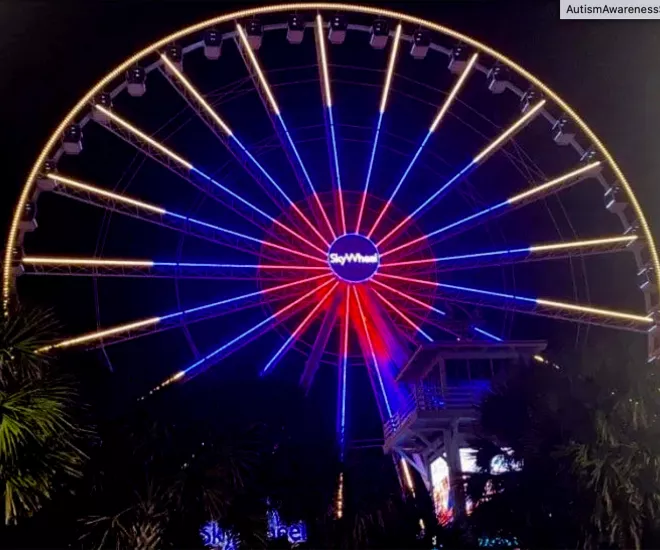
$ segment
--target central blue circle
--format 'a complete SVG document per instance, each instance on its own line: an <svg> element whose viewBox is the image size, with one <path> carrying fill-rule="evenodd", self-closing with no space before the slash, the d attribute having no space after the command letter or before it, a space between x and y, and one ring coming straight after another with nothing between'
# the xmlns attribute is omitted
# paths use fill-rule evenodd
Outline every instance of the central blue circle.
<svg viewBox="0 0 660 550"><path fill-rule="evenodd" d="M376 245L367 237L357 234L347 234L337 238L331 245L328 252L328 264L337 277L349 283L358 283L370 279L377 271L380 261L380 257Z"/></svg>

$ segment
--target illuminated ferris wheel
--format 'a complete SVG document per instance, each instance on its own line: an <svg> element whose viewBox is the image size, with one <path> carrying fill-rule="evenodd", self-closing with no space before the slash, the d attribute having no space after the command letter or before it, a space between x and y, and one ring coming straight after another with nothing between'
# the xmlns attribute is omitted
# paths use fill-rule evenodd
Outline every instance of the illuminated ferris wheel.
<svg viewBox="0 0 660 550"><path fill-rule="evenodd" d="M381 418L388 420L407 397L396 375L419 344L461 340L497 341L537 337L569 345L585 341L588 331L619 330L638 332L651 360L659 354L657 280L658 258L649 229L630 185L602 143L570 107L539 80L501 54L460 33L417 18L372 7L308 3L256 8L217 17L174 33L137 53L97 83L62 121L39 156L21 194L8 239L3 282L4 310L10 313L17 294L44 297L78 333L43 348L43 353L68 348L100 349L116 372L138 368L136 358L159 357L158 367L142 374L137 392L144 397L197 376L247 348L260 362L259 373L270 374L286 366L308 387L321 368L337 368L337 426L343 454L354 367L367 374Z"/></svg>

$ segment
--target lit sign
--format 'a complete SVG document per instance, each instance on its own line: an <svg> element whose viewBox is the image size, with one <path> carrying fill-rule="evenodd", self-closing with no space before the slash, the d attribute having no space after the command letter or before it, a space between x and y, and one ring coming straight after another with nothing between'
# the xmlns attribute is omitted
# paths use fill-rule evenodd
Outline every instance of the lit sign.
<svg viewBox="0 0 660 550"><path fill-rule="evenodd" d="M459 452L461 473L469 475L480 472L476 461L476 451L471 448L460 448ZM466 514L471 515L475 505L471 498L466 495L465 500ZM467 489L467 482L465 486Z"/></svg>
<svg viewBox="0 0 660 550"><path fill-rule="evenodd" d="M453 505L451 501L450 480L448 464L444 458L438 457L432 462L430 467L431 471L432 497L435 509L437 519L441 525L446 525L453 520Z"/></svg>
<svg viewBox="0 0 660 550"><path fill-rule="evenodd" d="M480 537L478 540L478 547L513 548L519 548L519 543L516 537L508 538L498 536L494 537Z"/></svg>
<svg viewBox="0 0 660 550"><path fill-rule="evenodd" d="M523 465L510 459L512 452L511 448L503 448L502 453L493 457L490 464L490 475L498 475L510 471L520 471ZM468 475L478 473L479 469L476 462L476 450L469 448L462 448L459 450L460 458L461 472ZM494 493L494 489L490 480L488 480L484 489L484 497L487 498ZM470 515L477 503L473 503L469 497L466 497L466 513Z"/></svg>
<svg viewBox="0 0 660 550"><path fill-rule="evenodd" d="M380 258L378 251L374 243L367 237L356 234L346 234L336 239L329 248L327 260L329 266L336 276L349 283L358 283L370 279L378 269Z"/></svg>
<svg viewBox="0 0 660 550"><path fill-rule="evenodd" d="M282 521L277 511L272 509L267 512L267 537L270 539L277 539L286 538L291 545L294 546L307 541L307 537L306 526L304 522L300 521L287 524ZM200 534L204 546L216 550L238 550L240 545L240 537L234 532L228 529L222 529L216 521L208 521L200 530Z"/></svg>
<svg viewBox="0 0 660 550"><path fill-rule="evenodd" d="M223 530L216 521L208 521L200 530L200 534L204 546L217 550L238 550L240 543L239 538L230 530Z"/></svg>
<svg viewBox="0 0 660 550"><path fill-rule="evenodd" d="M267 514L268 524L267 538L271 539L278 539L286 537L290 544L294 546L307 541L306 527L305 523L301 521L288 524L282 522L278 512L274 510L270 510Z"/></svg>
<svg viewBox="0 0 660 550"><path fill-rule="evenodd" d="M329 259L330 264L338 264L343 266L347 263L358 263L377 264L379 260L378 259L378 255L374 254L370 256L366 256L359 253L348 253L341 255L335 253L331 253Z"/></svg>

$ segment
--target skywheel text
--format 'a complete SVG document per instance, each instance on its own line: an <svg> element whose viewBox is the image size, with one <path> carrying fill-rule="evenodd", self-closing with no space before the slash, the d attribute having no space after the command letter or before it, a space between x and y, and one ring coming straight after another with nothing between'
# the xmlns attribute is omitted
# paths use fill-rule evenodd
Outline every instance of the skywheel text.
<svg viewBox="0 0 660 550"><path fill-rule="evenodd" d="M342 254L332 253L329 256L329 263L334 264L345 265L346 263L373 264L378 263L378 254L368 255L364 255L360 253L346 253Z"/></svg>

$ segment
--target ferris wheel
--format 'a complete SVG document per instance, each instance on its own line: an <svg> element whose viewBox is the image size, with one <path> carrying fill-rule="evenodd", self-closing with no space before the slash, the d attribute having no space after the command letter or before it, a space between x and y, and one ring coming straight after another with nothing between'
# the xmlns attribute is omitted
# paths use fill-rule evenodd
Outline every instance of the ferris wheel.
<svg viewBox="0 0 660 550"><path fill-rule="evenodd" d="M658 257L648 225L630 185L605 147L572 109L541 81L501 54L467 36L416 17L372 7L307 3L255 8L220 16L174 33L132 56L91 88L59 125L38 157L22 191L8 237L3 283L4 313L10 314L17 295L36 296L53 305L77 334L43 347L44 354L70 348L99 349L116 372L136 368L136 357L160 354L159 366L141 379L140 398L189 380L246 349L260 361L258 373L271 375L281 368L293 369L307 387L321 368L337 367L337 429L343 453L354 366L366 372L382 419L390 418L404 398L396 375L418 345L447 340L503 341L538 337L571 346L584 342L589 331L621 330L637 332L652 361L660 352L657 286Z"/></svg>

